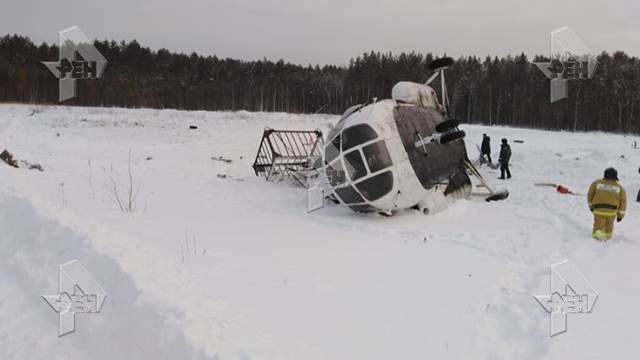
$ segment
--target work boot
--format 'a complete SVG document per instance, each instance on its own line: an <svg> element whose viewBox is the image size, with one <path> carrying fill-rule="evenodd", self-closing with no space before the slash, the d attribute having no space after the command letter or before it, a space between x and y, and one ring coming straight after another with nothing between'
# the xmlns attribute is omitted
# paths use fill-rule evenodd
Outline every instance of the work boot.
<svg viewBox="0 0 640 360"><path fill-rule="evenodd" d="M593 238L596 240L601 241L605 241L609 240L609 238L605 233L605 232L601 230L598 230L593 233Z"/></svg>

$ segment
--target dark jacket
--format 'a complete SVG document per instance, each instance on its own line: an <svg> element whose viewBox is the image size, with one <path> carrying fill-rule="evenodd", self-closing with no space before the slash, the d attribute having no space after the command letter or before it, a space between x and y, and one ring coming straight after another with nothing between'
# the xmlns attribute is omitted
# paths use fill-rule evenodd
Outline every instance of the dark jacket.
<svg viewBox="0 0 640 360"><path fill-rule="evenodd" d="M508 164L510 160L512 154L511 152L510 145L506 144L502 144L501 146L499 162L502 164Z"/></svg>
<svg viewBox="0 0 640 360"><path fill-rule="evenodd" d="M487 137L483 137L481 148L481 150L482 154L490 154L491 152L490 137L486 136Z"/></svg>

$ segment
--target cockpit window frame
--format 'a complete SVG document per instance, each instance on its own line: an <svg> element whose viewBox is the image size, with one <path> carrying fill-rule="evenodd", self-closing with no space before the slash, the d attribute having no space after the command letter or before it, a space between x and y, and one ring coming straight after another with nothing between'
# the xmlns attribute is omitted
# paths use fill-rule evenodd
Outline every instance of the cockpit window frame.
<svg viewBox="0 0 640 360"><path fill-rule="evenodd" d="M384 170L389 168L393 166L393 161L387 147L385 140L380 140L366 145L361 148L363 159L370 173L373 174ZM377 162L377 163L372 164L370 160L370 155L374 156Z"/></svg>
<svg viewBox="0 0 640 360"><path fill-rule="evenodd" d="M357 124L344 129L341 132L341 147L343 152L357 147L367 143L375 140L379 138L378 132L370 125L365 123L360 123L362 124ZM349 140L354 135L364 136L365 137L356 138L356 140ZM364 132L361 130L366 129Z"/></svg>
<svg viewBox="0 0 640 360"><path fill-rule="evenodd" d="M338 133L333 139L329 141L328 145L325 147L324 152L325 164L331 163L332 162L336 159L340 157L342 151L341 148L341 133ZM328 154L330 150L328 150L332 144L335 151L335 153L332 152L330 157ZM337 147L335 143L337 139Z"/></svg>
<svg viewBox="0 0 640 360"><path fill-rule="evenodd" d="M343 160L345 164L352 165L350 166L345 166L346 172L348 175L349 179L353 182L357 181L370 174L369 172L361 150L358 147L357 149L350 151L347 153L343 153ZM357 155L357 159L351 159ZM351 170L355 170L355 173Z"/></svg>
<svg viewBox="0 0 640 360"><path fill-rule="evenodd" d="M389 170L380 173L366 178L355 184L355 188L365 200L369 203L371 203L379 200L393 191L394 184L394 180L393 171ZM374 188L376 191L372 191L366 187L373 185L371 184L376 183ZM377 190L381 189L380 183L380 182L384 182L385 187L381 188L385 191L377 191Z"/></svg>

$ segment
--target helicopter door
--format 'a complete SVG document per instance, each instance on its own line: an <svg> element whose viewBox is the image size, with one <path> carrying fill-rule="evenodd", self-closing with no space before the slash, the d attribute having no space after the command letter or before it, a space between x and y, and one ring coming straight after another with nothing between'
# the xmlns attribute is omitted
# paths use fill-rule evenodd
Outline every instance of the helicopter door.
<svg viewBox="0 0 640 360"><path fill-rule="evenodd" d="M399 106L394 109L394 116L399 133L413 169L425 190L439 184L449 183L452 178L458 178L460 173L465 171L463 163L467 156L464 141L451 141L444 144L435 141L431 142L423 142L417 148L416 143L432 136L436 132L436 126L445 121L444 116L436 110L412 106Z"/></svg>

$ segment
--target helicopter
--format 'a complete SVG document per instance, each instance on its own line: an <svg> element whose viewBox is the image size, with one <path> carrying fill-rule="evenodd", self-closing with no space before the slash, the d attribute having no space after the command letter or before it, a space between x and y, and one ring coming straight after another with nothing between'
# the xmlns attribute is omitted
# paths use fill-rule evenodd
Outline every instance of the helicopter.
<svg viewBox="0 0 640 360"><path fill-rule="evenodd" d="M374 99L368 103L350 106L324 138L321 130L283 130L265 129L253 167L257 176L263 175L268 179L289 177L310 191L320 189L320 201L323 205L325 197L344 205L359 213L377 213L388 216L405 209L415 209L425 214L438 212L455 200L471 197L473 186L470 176L476 177L488 192L487 201L505 200L509 195L507 190L494 191L468 157L464 140L466 133L459 128L460 122L451 115L445 80L445 70L453 64L453 58L440 58L428 64L433 73L425 84L405 81L397 83L392 90L391 99L380 100ZM432 86L440 78L440 99ZM310 206L309 212L319 208Z"/></svg>
<svg viewBox="0 0 640 360"><path fill-rule="evenodd" d="M429 66L434 73L425 84L403 81L393 86L391 99L375 100L367 104L355 105L346 110L337 123L328 133L322 149L322 169L330 185L332 198L355 211L365 213L376 212L387 216L404 209L415 209L425 214L441 211L454 200L470 197L473 188L470 175L479 179L483 187L489 191L486 201L505 200L509 195L507 190L494 191L468 158L464 140L465 132L459 128L460 122L451 116L445 81L445 70L454 63L452 58L442 58L432 62ZM431 85L439 77L442 102Z"/></svg>

